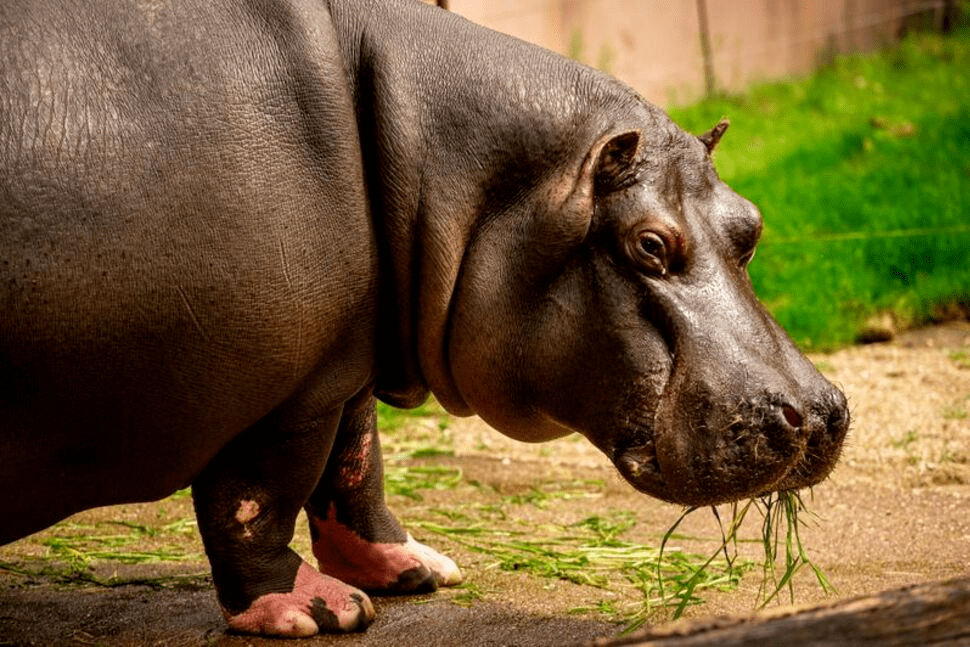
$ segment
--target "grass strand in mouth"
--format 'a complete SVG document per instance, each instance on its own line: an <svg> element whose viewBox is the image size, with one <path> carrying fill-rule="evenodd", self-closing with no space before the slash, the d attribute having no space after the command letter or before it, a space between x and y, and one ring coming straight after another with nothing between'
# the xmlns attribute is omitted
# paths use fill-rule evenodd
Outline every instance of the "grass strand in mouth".
<svg viewBox="0 0 970 647"><path fill-rule="evenodd" d="M738 539L737 533L745 514L753 499L742 508L742 512L738 514L737 503L733 504L734 513L728 529L725 533L720 514L715 506L711 508L721 530L721 545L705 560L694 567L687 577L675 580L675 585L668 595L664 589L664 578L661 572L661 568L669 540L673 537L676 530L685 519L701 507L695 506L686 508L680 516L665 533L660 545L660 558L657 564L657 579L662 598L667 606L674 606L673 619L680 618L688 606L703 602L694 594L699 585L712 575L709 571L716 563L720 570L736 579L735 586L745 570L750 569L750 563L741 561L738 557L737 545ZM733 545L733 551L728 548Z"/></svg>
<svg viewBox="0 0 970 647"><path fill-rule="evenodd" d="M762 535L765 557L763 564L764 577L759 595L762 599L762 608L778 597L782 590L788 587L790 603L794 603L793 577L798 571L807 566L814 574L819 585L826 594L833 593L835 589L823 572L809 557L799 535L800 518L799 513L808 511L798 491L780 491L749 501L743 509L738 526L744 514L753 503L761 509L763 514ZM777 566L782 545L784 549L784 570L778 578ZM774 583L773 587L769 592L769 583Z"/></svg>
<svg viewBox="0 0 970 647"><path fill-rule="evenodd" d="M828 594L836 591L824 573L809 557L800 536L799 529L802 522L798 514L808 511L798 491L781 491L731 504L731 518L726 531L720 513L716 507L711 508L721 530L722 538L721 546L685 580L679 582L669 595L663 592L665 580L660 571L667 544L684 519L700 508L692 507L686 509L665 534L660 546L661 558L657 563L657 579L662 591L661 598L676 601L673 618L679 618L694 598L694 591L715 559L721 558L731 569L738 556L739 531L752 506L762 514L761 539L764 555L762 566L763 579L758 592L759 608L763 608L773 601L787 588L790 602L795 602L794 575L806 566L812 571L821 589ZM779 570L779 562L783 562L784 569Z"/></svg>

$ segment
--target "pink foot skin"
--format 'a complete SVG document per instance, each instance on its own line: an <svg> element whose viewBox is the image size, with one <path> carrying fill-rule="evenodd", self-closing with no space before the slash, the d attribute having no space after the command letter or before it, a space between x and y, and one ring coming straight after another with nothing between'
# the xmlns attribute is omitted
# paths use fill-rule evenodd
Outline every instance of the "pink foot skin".
<svg viewBox="0 0 970 647"><path fill-rule="evenodd" d="M370 592L388 594L407 594L431 592L439 587L459 584L463 578L460 570L452 560L416 541L408 534L405 543L374 543L366 541L336 519L335 511L332 507L326 520L310 515L313 540L313 550L321 572Z"/></svg>
<svg viewBox="0 0 970 647"><path fill-rule="evenodd" d="M336 579L319 573L304 561L299 568L293 590L289 593L276 593L266 594L256 599L247 611L234 616L226 615L230 629L237 632L288 637L304 637L323 632L342 632L361 631L369 625L375 614L371 601L363 592Z"/></svg>

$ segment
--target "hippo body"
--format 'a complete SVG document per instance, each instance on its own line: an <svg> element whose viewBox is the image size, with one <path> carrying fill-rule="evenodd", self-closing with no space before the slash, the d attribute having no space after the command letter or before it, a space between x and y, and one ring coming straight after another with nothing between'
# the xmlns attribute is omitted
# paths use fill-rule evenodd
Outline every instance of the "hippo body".
<svg viewBox="0 0 970 647"><path fill-rule="evenodd" d="M89 507L161 498L189 484L223 612L233 630L289 636L364 628L374 615L366 592L423 592L461 580L455 563L412 540L384 505L375 401L414 407L432 394L454 415L476 414L510 437L537 442L579 431L604 451L634 487L665 500L700 506L823 480L836 461L849 422L844 398L804 358L754 297L746 271L762 225L757 209L718 180L709 156L724 127L695 138L609 76L419 2L407 0L102 0L90 2L7 0L0 10L0 543L12 541ZM287 548L300 508L308 511L316 569Z"/></svg>

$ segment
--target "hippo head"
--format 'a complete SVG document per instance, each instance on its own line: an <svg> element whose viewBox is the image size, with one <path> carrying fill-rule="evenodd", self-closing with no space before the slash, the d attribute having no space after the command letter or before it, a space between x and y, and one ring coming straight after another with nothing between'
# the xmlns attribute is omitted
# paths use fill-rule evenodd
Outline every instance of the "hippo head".
<svg viewBox="0 0 970 647"><path fill-rule="evenodd" d="M656 110L634 128L608 129L577 157L569 173L548 174L528 196L477 226L465 252L451 309L446 348L451 379L462 403L504 434L525 441L542 441L578 431L603 451L636 489L661 499L687 505L706 505L815 484L828 475L837 460L849 423L845 396L821 375L756 299L747 271L762 229L762 218L754 205L731 190L717 176L709 156L727 124L699 137L686 134Z"/></svg>

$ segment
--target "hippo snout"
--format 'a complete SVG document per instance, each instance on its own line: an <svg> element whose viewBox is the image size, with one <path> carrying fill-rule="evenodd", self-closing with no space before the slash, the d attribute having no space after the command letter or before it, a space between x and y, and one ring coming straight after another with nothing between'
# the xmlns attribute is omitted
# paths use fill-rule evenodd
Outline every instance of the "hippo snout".
<svg viewBox="0 0 970 647"><path fill-rule="evenodd" d="M720 404L709 394L700 397L696 393L680 400L676 415L665 414L663 406L659 412L650 438L640 437L632 444L616 450L611 457L618 470L637 489L653 496L684 505L710 505L782 490L792 490L816 484L828 475L837 461L849 424L849 413L845 397L838 389L823 380L825 387L800 399L787 394L765 392L756 396L729 399Z"/></svg>

